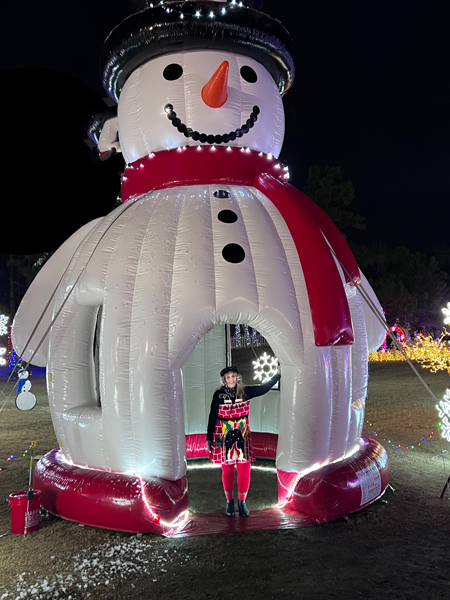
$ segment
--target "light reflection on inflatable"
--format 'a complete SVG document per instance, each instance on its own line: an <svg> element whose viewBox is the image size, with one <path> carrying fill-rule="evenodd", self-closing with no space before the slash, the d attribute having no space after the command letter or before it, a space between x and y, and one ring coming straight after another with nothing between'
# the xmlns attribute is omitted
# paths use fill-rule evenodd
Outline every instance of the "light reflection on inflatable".
<svg viewBox="0 0 450 600"><path fill-rule="evenodd" d="M189 511L183 511L170 523L163 521L159 515L155 513L150 503L147 501L144 487L145 483L141 476L137 475L141 485L141 495L144 501L145 506L149 514L155 523L159 524L166 528L174 529L174 532L183 527L189 518Z"/></svg>

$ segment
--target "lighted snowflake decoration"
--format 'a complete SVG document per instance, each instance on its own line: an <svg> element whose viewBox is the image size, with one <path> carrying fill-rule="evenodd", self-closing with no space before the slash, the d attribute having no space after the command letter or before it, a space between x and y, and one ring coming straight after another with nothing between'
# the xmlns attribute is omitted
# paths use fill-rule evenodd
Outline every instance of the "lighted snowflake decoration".
<svg viewBox="0 0 450 600"><path fill-rule="evenodd" d="M450 442L450 390L448 388L443 400L442 399L436 407L439 413L439 416L441 420L441 434L446 440Z"/></svg>
<svg viewBox="0 0 450 600"><path fill-rule="evenodd" d="M9 318L9 317L2 314L1 316L0 314L0 336L6 334L8 330L6 324Z"/></svg>
<svg viewBox="0 0 450 600"><path fill-rule="evenodd" d="M261 381L263 383L267 382L270 379L278 372L278 359L269 355L265 352L255 361L253 361L254 369L254 379Z"/></svg>
<svg viewBox="0 0 450 600"><path fill-rule="evenodd" d="M450 324L450 303L449 301L446 308L443 308L441 309L444 314L446 318L444 320L444 324Z"/></svg>
<svg viewBox="0 0 450 600"><path fill-rule="evenodd" d="M6 360L2 357L6 354L7 350L5 347L0 347L0 366L2 366L6 365Z"/></svg>

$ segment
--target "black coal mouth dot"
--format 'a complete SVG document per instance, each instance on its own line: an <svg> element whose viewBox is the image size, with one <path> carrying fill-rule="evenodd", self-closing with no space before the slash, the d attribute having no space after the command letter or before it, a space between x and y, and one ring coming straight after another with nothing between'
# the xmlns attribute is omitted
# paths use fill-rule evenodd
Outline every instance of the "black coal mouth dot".
<svg viewBox="0 0 450 600"><path fill-rule="evenodd" d="M241 127L227 134L216 135L201 133L188 128L177 116L172 104L166 104L164 109L167 114L167 118L171 121L173 126L186 137L202 143L215 144L227 143L242 137L249 132L257 120L260 113L260 109L258 106L254 106L249 118Z"/></svg>

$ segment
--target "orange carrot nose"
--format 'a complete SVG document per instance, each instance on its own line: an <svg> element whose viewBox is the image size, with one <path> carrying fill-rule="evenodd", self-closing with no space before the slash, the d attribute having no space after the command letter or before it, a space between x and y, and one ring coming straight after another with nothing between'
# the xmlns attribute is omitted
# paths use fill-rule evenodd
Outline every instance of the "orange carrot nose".
<svg viewBox="0 0 450 600"><path fill-rule="evenodd" d="M206 105L213 108L219 108L227 101L227 88L229 65L228 61L224 61L219 67L208 82L203 88L201 94L202 98Z"/></svg>

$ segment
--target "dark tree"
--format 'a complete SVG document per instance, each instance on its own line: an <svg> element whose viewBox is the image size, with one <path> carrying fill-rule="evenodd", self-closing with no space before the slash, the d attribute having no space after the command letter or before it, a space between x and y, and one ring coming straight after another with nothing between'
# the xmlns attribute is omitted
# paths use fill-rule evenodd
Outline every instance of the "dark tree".
<svg viewBox="0 0 450 600"><path fill-rule="evenodd" d="M364 257L360 264L372 285L385 312L387 323L392 326L397 321L401 326L410 322L413 329L420 329L424 328L430 331L443 326L443 318L441 310L446 305L450 298L450 278L446 271L440 269L438 262L435 257L429 258L418 252L412 252L404 246L400 246L391 251L385 242L377 242L360 255Z"/></svg>
<svg viewBox="0 0 450 600"><path fill-rule="evenodd" d="M53 252L46 253L30 255L17 255L1 256L5 261L6 272L9 273L9 314L13 316L20 302L32 281L39 271L51 256Z"/></svg>
<svg viewBox="0 0 450 600"><path fill-rule="evenodd" d="M366 227L363 216L354 213L347 208L355 198L355 189L352 181L344 181L342 175L340 167L332 167L328 166L314 166L309 169L309 174L303 192L318 204L330 217L345 236L344 230L350 227L359 230L364 230Z"/></svg>

